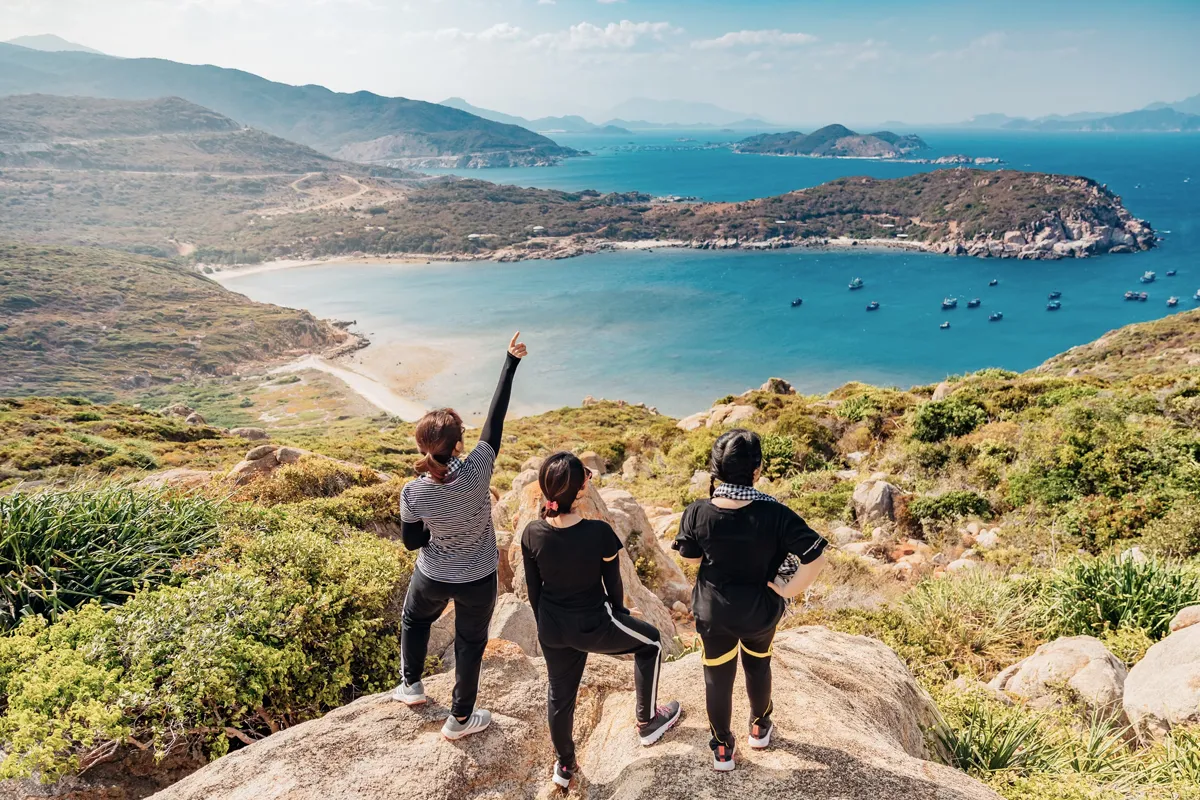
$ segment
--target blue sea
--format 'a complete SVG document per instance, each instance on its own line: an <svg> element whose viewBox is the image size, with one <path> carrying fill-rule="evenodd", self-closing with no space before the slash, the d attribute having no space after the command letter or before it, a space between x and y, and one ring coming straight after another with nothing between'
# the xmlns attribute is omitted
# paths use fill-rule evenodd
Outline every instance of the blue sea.
<svg viewBox="0 0 1200 800"><path fill-rule="evenodd" d="M1161 247L1148 253L1041 262L950 257L887 251L830 251L799 249L758 253L669 250L604 253L565 261L404 266L330 265L247 275L228 284L253 299L309 309L319 316L358 320L360 329L382 344L429 343L447 353L447 369L422 386L422 400L478 413L486 405L508 336L519 328L531 351L514 392L514 410L525 413L578 403L586 395L648 403L676 416L689 413L778 375L807 392L827 391L850 380L905 387L991 366L1022 370L1122 325L1167 315L1167 296L1180 296L1179 311L1200 305L1192 300L1200 281L1200 135L1010 134L920 130L937 155L951 153L1000 157L1008 168L1086 175L1109 185L1135 215L1150 220L1165 238ZM468 175L498 182L563 189L631 190L725 201L777 194L850 174L894 177L932 168L926 165L742 155L705 145L722 141L710 132L677 132L620 137L557 136L558 142L594 153L556 167L470 171ZM1124 302L1121 294L1130 289L1148 289L1148 303ZM1061 311L1044 309L1050 291L1063 292ZM1146 288L1137 279L1146 270L1158 272L1158 281ZM943 296L958 296L958 309L941 311ZM867 287L851 293L846 284L860 276ZM980 309L966 309L967 299L981 298ZM987 321L994 311L1004 312L1002 322ZM870 300L879 301L879 311L865 311Z"/></svg>

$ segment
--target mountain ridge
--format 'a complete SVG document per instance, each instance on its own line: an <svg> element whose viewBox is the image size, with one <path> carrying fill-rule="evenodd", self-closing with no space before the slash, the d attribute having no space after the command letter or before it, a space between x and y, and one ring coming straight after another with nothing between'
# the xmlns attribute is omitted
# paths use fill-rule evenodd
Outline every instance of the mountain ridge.
<svg viewBox="0 0 1200 800"><path fill-rule="evenodd" d="M796 131L756 135L742 140L735 145L734 151L740 153L794 156L800 155L825 157L896 158L918 150L927 149L928 145L918 136L896 134L890 131L881 131L869 134L860 134L840 124L831 124L807 134Z"/></svg>
<svg viewBox="0 0 1200 800"><path fill-rule="evenodd" d="M578 115L550 116L533 119L477 107L460 97L450 97L439 104L466 112L500 123L516 125L535 131L579 133L595 133L619 135L631 135L629 130L610 125L597 125Z"/></svg>

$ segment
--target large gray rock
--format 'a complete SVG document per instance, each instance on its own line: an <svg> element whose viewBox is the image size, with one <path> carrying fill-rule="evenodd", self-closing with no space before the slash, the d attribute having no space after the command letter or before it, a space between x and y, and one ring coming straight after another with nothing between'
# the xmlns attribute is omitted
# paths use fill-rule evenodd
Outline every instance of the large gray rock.
<svg viewBox="0 0 1200 800"><path fill-rule="evenodd" d="M712 482L712 474L706 471L696 470L689 481L688 490L690 496L694 498L704 498L709 497L710 490Z"/></svg>
<svg viewBox="0 0 1200 800"><path fill-rule="evenodd" d="M653 474L653 463L643 455L635 454L626 459L623 463L621 471L623 480L632 481L644 477L651 477Z"/></svg>
<svg viewBox="0 0 1200 800"><path fill-rule="evenodd" d="M253 441L264 441L270 438L266 430L256 427L241 427L228 430L230 435Z"/></svg>
<svg viewBox="0 0 1200 800"><path fill-rule="evenodd" d="M350 471L371 471L379 481L391 479L389 474L369 469L365 466L329 458L298 448L269 444L257 446L249 451L241 462L234 466L227 475L238 487L256 479L268 476L281 467L298 463L302 458L317 459L336 464Z"/></svg>
<svg viewBox="0 0 1200 800"><path fill-rule="evenodd" d="M794 395L797 393L794 387L785 379L775 377L771 377L760 387L760 391L783 395Z"/></svg>
<svg viewBox="0 0 1200 800"><path fill-rule="evenodd" d="M1188 627L1195 625L1200 624L1200 605L1193 605L1185 608L1179 611L1170 623L1170 631L1173 633Z"/></svg>
<svg viewBox="0 0 1200 800"><path fill-rule="evenodd" d="M1005 669L989 683L990 687L1029 700L1035 707L1044 708L1058 704L1063 700L1062 687L1066 687L1095 714L1108 718L1120 716L1127 668L1097 639L1090 636L1063 637L1041 646L1030 656Z"/></svg>
<svg viewBox="0 0 1200 800"><path fill-rule="evenodd" d="M632 662L591 655L580 692L576 731L581 780L571 796L583 800L694 800L698 798L754 798L758 800L835 800L899 798L906 800L998 800L998 795L964 773L931 761L923 729L934 722L934 707L895 653L876 640L810 627L781 633L774 644L774 698L780 729L770 750L739 749L738 771L718 775L712 769L699 653L662 666L660 697L681 699L687 711L679 726L656 748L641 748L633 734L634 704ZM364 698L313 721L294 726L226 756L155 796L159 800L424 800L435 798L522 800L550 797L549 770L553 760L545 714L545 665L506 643L491 643L482 672L480 703L495 715L491 730L455 743L436 735L452 692L453 675L436 675L424 682L431 704L409 710L383 694ZM734 692L734 719L742 726L748 713L744 692Z"/></svg>
<svg viewBox="0 0 1200 800"><path fill-rule="evenodd" d="M1124 711L1137 734L1144 741L1160 738L1174 726L1200 724L1200 625L1193 625L1177 631L1151 647L1142 659L1130 671L1125 684Z"/></svg>
<svg viewBox="0 0 1200 800"><path fill-rule="evenodd" d="M669 608L676 601L691 607L691 585L680 567L671 554L663 550L653 526L642 507L631 493L620 489L604 488L599 493L608 512L608 519L635 563L642 559L652 562L656 565L657 579L651 588Z"/></svg>
<svg viewBox="0 0 1200 800"><path fill-rule="evenodd" d="M862 527L870 523L894 520L893 500L900 491L888 481L873 477L858 484L855 488L852 497L856 520Z"/></svg>
<svg viewBox="0 0 1200 800"><path fill-rule="evenodd" d="M705 427L711 428L721 426L733 426L752 418L756 415L757 409L752 406L731 404L723 404L712 407Z"/></svg>
<svg viewBox="0 0 1200 800"><path fill-rule="evenodd" d="M531 607L527 601L518 597L514 594L508 593L498 597L489 632L489 639L502 639L516 644L527 656L540 656L541 652L537 629L537 623Z"/></svg>

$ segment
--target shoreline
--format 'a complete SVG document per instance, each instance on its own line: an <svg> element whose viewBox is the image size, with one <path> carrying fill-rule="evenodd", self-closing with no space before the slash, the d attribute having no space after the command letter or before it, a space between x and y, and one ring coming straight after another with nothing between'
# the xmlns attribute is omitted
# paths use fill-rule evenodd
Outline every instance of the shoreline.
<svg viewBox="0 0 1200 800"><path fill-rule="evenodd" d="M339 365L332 360L316 354L310 354L295 361L270 369L267 373L272 375L293 373L311 369L323 372L341 381L354 393L383 412L407 422L416 422L428 411L428 407L414 400L404 397L381 381L375 375L367 374Z"/></svg>

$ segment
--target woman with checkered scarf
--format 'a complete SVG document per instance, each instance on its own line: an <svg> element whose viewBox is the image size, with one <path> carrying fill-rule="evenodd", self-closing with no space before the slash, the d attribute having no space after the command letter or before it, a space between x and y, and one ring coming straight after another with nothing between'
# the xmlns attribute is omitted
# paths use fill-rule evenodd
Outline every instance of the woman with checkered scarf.
<svg viewBox="0 0 1200 800"><path fill-rule="evenodd" d="M758 750L769 746L773 731L770 657L773 638L787 600L807 590L824 566L826 541L789 508L753 487L763 467L760 437L748 430L735 429L720 436L713 445L710 466L712 477L711 498L694 502L684 512L674 546L684 560L699 567L693 598L693 610L702 643L707 705L715 770L728 772L734 768L734 739L731 731L732 695L740 651L751 709L749 746Z"/></svg>

